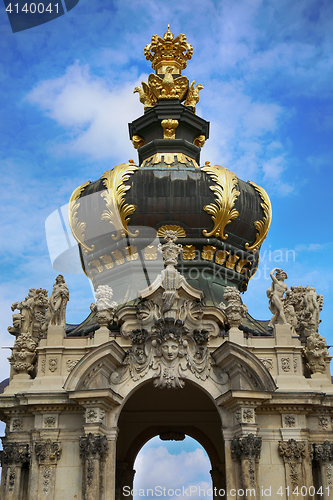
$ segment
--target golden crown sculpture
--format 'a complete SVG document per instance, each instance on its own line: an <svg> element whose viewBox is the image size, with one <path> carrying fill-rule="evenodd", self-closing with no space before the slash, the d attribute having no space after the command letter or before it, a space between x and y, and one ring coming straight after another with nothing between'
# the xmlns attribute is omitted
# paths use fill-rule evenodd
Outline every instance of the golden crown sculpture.
<svg viewBox="0 0 333 500"><path fill-rule="evenodd" d="M191 106L194 112L199 99L199 91L204 88L201 84L194 86L195 81L192 82L190 86L187 77L181 75L181 71L187 67L187 60L191 60L193 53L193 46L189 44L185 35L181 34L175 38L168 25L168 29L162 38L157 35L153 35L151 39L151 43L146 45L144 52L146 59L151 61L151 65L156 74L150 73L148 80L148 84L142 81L142 87L135 87L134 92L138 92L140 96L140 101L145 105L145 110L155 106L158 99L178 99L181 101L185 99L184 106ZM161 79L159 74L164 75Z"/></svg>
<svg viewBox="0 0 333 500"><path fill-rule="evenodd" d="M151 61L151 67L155 70L156 74L165 74L166 68L169 67L173 67L173 74L181 74L181 70L186 68L187 64L187 60L190 60L193 54L193 49L192 45L188 43L185 34L180 34L175 38L168 25L168 29L162 38L156 34L152 36L151 43L146 45L144 52L146 59Z"/></svg>

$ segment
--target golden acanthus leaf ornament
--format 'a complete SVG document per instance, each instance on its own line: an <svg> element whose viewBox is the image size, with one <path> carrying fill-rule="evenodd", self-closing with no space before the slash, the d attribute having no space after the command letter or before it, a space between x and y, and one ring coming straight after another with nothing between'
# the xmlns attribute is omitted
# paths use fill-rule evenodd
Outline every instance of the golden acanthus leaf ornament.
<svg viewBox="0 0 333 500"><path fill-rule="evenodd" d="M264 212L264 216L262 220L255 221L254 225L258 232L257 231L255 242L251 245L247 242L244 247L248 250L253 250L255 253L267 236L270 227L272 216L272 209L270 200L265 190L261 187L251 181L248 181L255 189L259 194L262 201L261 206Z"/></svg>
<svg viewBox="0 0 333 500"><path fill-rule="evenodd" d="M217 201L203 207L206 212L211 215L214 225L212 231L203 230L204 236L209 237L213 235L219 237L225 241L229 235L224 233L226 226L233 220L239 216L239 212L234 207L236 201L240 193L236 188L238 179L235 173L219 165L210 165L208 164L201 168L203 171L207 172L216 184L209 187L214 193Z"/></svg>
<svg viewBox="0 0 333 500"><path fill-rule="evenodd" d="M117 234L112 236L113 240L118 240L126 235L133 237L137 236L139 232L137 229L134 234L128 230L129 217L136 209L135 205L125 203L125 197L126 193L131 187L124 184L138 168L135 164L129 163L131 164L121 164L108 171L104 172L102 176L104 186L106 187L106 190L101 193L101 197L105 199L107 208L102 214L101 219L108 221L115 227Z"/></svg>
<svg viewBox="0 0 333 500"><path fill-rule="evenodd" d="M199 91L205 88L202 86L204 85L198 84L194 87L195 81L192 81L191 85L189 87L184 104L186 106L191 106L195 114L196 110L196 105L199 101L200 97L199 96Z"/></svg>
<svg viewBox="0 0 333 500"><path fill-rule="evenodd" d="M90 248L84 241L85 236L84 232L86 228L86 222L79 222L78 215L78 210L81 204L77 201L81 194L86 187L86 186L90 184L90 181L88 181L83 184L74 190L72 194L69 202L68 213L69 222L70 226L73 236L83 250L85 254L87 254L95 249L95 247L93 244Z"/></svg>

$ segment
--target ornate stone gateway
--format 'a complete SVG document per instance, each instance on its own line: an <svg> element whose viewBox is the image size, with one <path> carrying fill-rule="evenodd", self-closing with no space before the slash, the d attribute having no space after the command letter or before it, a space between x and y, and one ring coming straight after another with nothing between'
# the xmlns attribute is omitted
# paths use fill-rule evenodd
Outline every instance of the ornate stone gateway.
<svg viewBox="0 0 333 500"><path fill-rule="evenodd" d="M13 304L13 325L7 330L16 337L9 360L11 367L10 383L0 397L0 416L6 423L6 434L3 438L1 496L4 500L118 500L125 498L124 487L132 489L135 459L141 447L151 438L158 435L164 440L180 440L189 434L208 451L215 499L314 498L329 499L333 494L333 438L331 420L333 397L326 340L319 334L319 316L324 301L311 287L286 285L287 275L280 269L271 270L272 283L267 292L271 321L254 321L240 298L257 269L261 244L267 236L271 219L271 204L265 191L254 183L241 181L235 173L219 165L200 165L200 152L209 136L209 123L195 114L201 87L180 74L194 53L184 34L174 37L169 28L162 38L154 34L144 53L156 72L135 89L145 107L145 114L130 124L130 137L139 154L139 166L131 160L103 173L99 180L85 183L74 190L69 203L69 223L79 246L83 269L95 287L95 302L91 304L91 314L79 325L66 327L66 306L70 295L63 275L58 276L49 297L46 289L30 289L26 299Z"/></svg>

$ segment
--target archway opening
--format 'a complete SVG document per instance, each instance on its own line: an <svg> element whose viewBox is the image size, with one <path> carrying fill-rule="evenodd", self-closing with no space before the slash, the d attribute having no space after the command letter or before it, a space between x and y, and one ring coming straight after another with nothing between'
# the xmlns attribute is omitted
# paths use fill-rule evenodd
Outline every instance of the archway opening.
<svg viewBox="0 0 333 500"><path fill-rule="evenodd" d="M181 455L182 449L177 447L177 439L184 439L184 446L183 453L194 453L185 455L189 461L198 459L207 464L201 468L200 478L196 483L202 481L220 489L225 486L225 457L221 418L215 402L207 392L198 384L187 381L184 388L175 390L154 388L152 381L148 381L137 388L126 401L120 413L118 421L117 456L116 468L117 500L131 500L131 495L124 494L124 486L130 486L132 492L135 475L135 465L140 450L158 449L157 441L161 435L164 445L164 449L159 451L165 459L172 454ZM172 498L188 498L188 495L180 495L178 491ZM153 498L167 500L163 494L150 496ZM212 496L204 496L203 491L199 499L210 500ZM166 467L160 469L163 473L162 481L168 472ZM145 443L151 443L148 448L144 448ZM146 495L138 495L138 498L146 498ZM202 447L204 451L194 452ZM205 462L204 456L208 456L208 462ZM158 451L149 451L153 455ZM193 489L192 498L196 498ZM187 440L183 438L189 436Z"/></svg>
<svg viewBox="0 0 333 500"><path fill-rule="evenodd" d="M161 496L164 500L189 497L193 500L213 500L213 488L212 479L210 474L211 466L210 460L204 448L194 439L181 433L174 432L168 436L162 434L163 441L158 435L148 441L141 449L135 460L134 467L135 472L133 488L133 500L143 499L152 500ZM169 436L172 440L166 440Z"/></svg>

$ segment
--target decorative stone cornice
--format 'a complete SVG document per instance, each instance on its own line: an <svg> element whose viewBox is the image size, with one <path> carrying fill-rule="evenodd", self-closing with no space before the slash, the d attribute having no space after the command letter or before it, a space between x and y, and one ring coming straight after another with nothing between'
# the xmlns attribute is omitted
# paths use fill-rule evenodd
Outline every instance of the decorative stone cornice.
<svg viewBox="0 0 333 500"><path fill-rule="evenodd" d="M285 462L293 462L302 460L305 455L305 442L298 441L291 439L287 441L280 441L278 449L280 454Z"/></svg>
<svg viewBox="0 0 333 500"><path fill-rule="evenodd" d="M333 443L328 441L326 441L320 444L314 443L313 446L313 458L318 462L333 462Z"/></svg>
<svg viewBox="0 0 333 500"><path fill-rule="evenodd" d="M36 455L39 465L45 465L45 464L49 465L56 464L59 459L61 455L62 448L60 442L54 442L48 439L44 441L39 441L35 443L35 451Z"/></svg>
<svg viewBox="0 0 333 500"><path fill-rule="evenodd" d="M30 463L31 455L29 451L29 445L15 442L10 442L12 443L7 443L3 445L3 449L2 464L7 465L16 465L20 466L26 463Z"/></svg>
<svg viewBox="0 0 333 500"><path fill-rule="evenodd" d="M261 451L262 439L263 438L255 436L252 433L247 436L242 438L238 437L234 437L231 443L231 455L233 460L238 461L244 459L250 459L254 458L259 461Z"/></svg>

